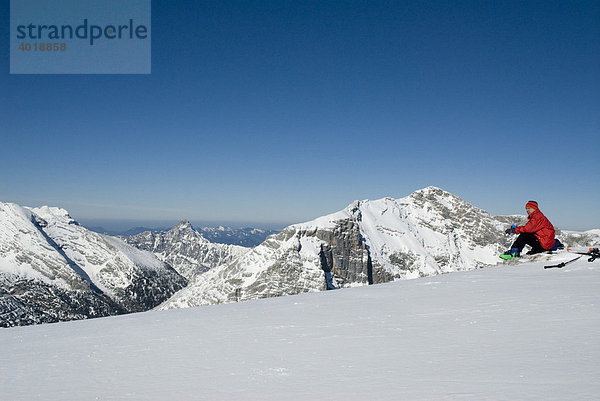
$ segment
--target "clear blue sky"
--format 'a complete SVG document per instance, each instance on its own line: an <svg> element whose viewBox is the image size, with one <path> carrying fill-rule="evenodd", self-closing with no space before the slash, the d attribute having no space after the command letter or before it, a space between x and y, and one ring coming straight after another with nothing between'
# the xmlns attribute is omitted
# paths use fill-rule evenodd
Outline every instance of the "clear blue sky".
<svg viewBox="0 0 600 401"><path fill-rule="evenodd" d="M596 1L412 1L152 1L152 75L9 75L9 1L3 0L1 10L5 63L0 79L0 200L33 206L48 204L64 207L77 219L179 220L185 219L221 222L291 223L307 220L341 209L355 199L402 197L420 188L435 184L494 214L524 213L524 202L534 198L556 226L574 229L600 228L600 2Z"/></svg>

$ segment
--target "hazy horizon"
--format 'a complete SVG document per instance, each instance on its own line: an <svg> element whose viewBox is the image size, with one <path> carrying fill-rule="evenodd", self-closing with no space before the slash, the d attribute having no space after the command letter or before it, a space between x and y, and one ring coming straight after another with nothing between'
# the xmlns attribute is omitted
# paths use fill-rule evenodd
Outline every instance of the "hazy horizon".
<svg viewBox="0 0 600 401"><path fill-rule="evenodd" d="M194 228L209 228L226 227L235 229L250 228L255 228L265 230L280 230L293 223L272 223L256 222L222 221L206 221L185 219L173 220L149 220L105 219L78 219L72 216L79 223L87 228L103 228L109 231L123 232L128 230L142 227L157 230L169 229L183 221L189 221Z"/></svg>

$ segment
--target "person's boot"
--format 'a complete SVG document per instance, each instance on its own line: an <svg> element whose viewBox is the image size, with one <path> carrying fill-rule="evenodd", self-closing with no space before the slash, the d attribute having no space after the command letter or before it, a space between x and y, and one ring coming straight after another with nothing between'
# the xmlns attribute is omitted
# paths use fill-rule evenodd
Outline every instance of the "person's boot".
<svg viewBox="0 0 600 401"><path fill-rule="evenodd" d="M520 252L518 248L512 248L499 256L503 259L505 260L509 260L520 256Z"/></svg>

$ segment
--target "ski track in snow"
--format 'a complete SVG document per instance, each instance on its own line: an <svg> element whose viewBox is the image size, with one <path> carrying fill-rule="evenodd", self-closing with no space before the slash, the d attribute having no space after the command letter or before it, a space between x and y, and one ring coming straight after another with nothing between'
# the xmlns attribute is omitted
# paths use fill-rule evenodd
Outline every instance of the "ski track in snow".
<svg viewBox="0 0 600 401"><path fill-rule="evenodd" d="M371 286L187 309L148 312L115 317L0 330L0 400L14 400L362 400L598 400L600 396L600 316L597 297L600 286L600 264L579 260L562 269L543 270L544 261L502 266Z"/></svg>

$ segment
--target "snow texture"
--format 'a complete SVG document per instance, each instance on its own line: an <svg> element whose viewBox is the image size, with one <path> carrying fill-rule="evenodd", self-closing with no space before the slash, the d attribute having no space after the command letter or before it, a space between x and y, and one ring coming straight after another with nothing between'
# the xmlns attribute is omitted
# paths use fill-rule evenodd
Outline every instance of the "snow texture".
<svg viewBox="0 0 600 401"><path fill-rule="evenodd" d="M55 246L49 242L42 228L37 222L34 214L28 209L12 203L0 203L0 263L0 279L6 280L13 277L25 277L64 288L76 287L81 288L86 286L82 279L70 268L64 257Z"/></svg>
<svg viewBox="0 0 600 401"><path fill-rule="evenodd" d="M597 400L600 393L600 305L597 293L600 286L600 261L589 263L583 258L562 269L546 269L542 267L572 258L568 253L537 257L534 261L361 287L205 307L141 313L83 321L0 329L0 398L8 400L242 400L246 401L315 400Z"/></svg>

